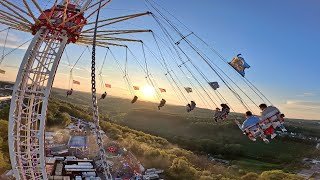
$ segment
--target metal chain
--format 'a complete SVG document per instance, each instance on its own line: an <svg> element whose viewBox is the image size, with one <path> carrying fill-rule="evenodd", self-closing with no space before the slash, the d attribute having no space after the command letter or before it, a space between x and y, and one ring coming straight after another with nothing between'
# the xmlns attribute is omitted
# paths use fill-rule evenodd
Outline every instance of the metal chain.
<svg viewBox="0 0 320 180"><path fill-rule="evenodd" d="M95 55L96 49L96 39L98 22L100 11L102 0L100 0L99 7L97 14L93 39L92 50L91 78L92 90L93 118L95 125L97 143L99 147L99 153L103 170L104 175L106 180L112 180L112 176L109 170L109 165L107 161L106 160L106 153L104 148L102 135L100 132L101 129L99 123L99 114L97 102L96 89L96 77L95 73L96 67L95 69L96 64L95 59L96 53Z"/></svg>

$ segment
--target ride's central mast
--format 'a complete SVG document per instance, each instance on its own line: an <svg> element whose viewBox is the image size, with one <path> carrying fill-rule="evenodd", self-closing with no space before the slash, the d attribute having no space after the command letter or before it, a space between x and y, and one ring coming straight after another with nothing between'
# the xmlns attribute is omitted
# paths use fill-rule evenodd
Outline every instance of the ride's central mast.
<svg viewBox="0 0 320 180"><path fill-rule="evenodd" d="M35 20L35 24L30 28L35 35L26 52L19 70L14 88L10 107L8 136L9 142L10 157L12 166L16 179L21 179L25 180L34 179L48 179L45 167L45 145L44 137L47 106L50 93L57 68L65 47L68 42L76 42L86 21L83 15L84 10L89 6L91 0L82 1L76 0L63 0L60 4L56 4L50 9L43 11L39 8L41 14L39 18ZM25 5L27 6L26 0Z"/></svg>

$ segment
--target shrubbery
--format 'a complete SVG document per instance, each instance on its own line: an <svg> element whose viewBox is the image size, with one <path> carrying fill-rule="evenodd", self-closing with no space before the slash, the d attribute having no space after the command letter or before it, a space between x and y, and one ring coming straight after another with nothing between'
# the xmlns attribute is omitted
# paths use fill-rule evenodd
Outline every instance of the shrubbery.
<svg viewBox="0 0 320 180"><path fill-rule="evenodd" d="M9 161L8 146L8 140L7 142L8 132L7 130L8 126L8 121L6 120L0 120L0 175L6 170L10 167Z"/></svg>
<svg viewBox="0 0 320 180"><path fill-rule="evenodd" d="M109 122L101 121L101 127L110 137L115 138L119 141L129 150L137 156L147 168L150 167L154 167L164 169L168 179L177 180L189 179L187 180L212 179L217 179L217 176L210 171L204 169L210 169L215 169L220 174L219 179L226 177L231 177L236 178L234 173L221 166L216 166L210 163L205 159L199 163L197 161L200 157L197 156L190 151L185 150L171 144L167 140L163 138L154 136L138 131L134 130L115 124Z"/></svg>
<svg viewBox="0 0 320 180"><path fill-rule="evenodd" d="M171 144L164 138L154 136L109 122L107 118L101 115L101 128L107 133L109 137L118 141L137 156L140 161L147 167L155 167L165 170L166 179L175 180L223 180L232 179L253 180L257 179L262 180L276 180L280 179L295 180L301 180L297 176L279 171L267 171L260 174L250 173L240 177L240 173L231 168L227 168L223 166L214 164L208 161L206 157L196 155L192 152ZM202 140L192 139L186 139L178 137L171 137L171 141L176 141L192 150L208 152L215 152L218 154L236 156L241 155L243 151L242 145L222 139L207 139ZM67 125L71 122L70 115L84 119L91 120L92 116L86 108L81 107L65 102L53 99L49 101L49 105L47 115L47 125L62 127ZM0 173L9 168L10 168L9 161L7 137L8 117L9 108L5 108L0 111L0 118L5 119L0 121ZM228 123L224 126L230 126ZM200 123L198 126L202 126Z"/></svg>
<svg viewBox="0 0 320 180"><path fill-rule="evenodd" d="M280 170L274 170L272 171L266 171L262 173L261 174L261 175L256 174L251 172L241 177L242 180L303 180L304 178L298 176L293 174L286 173Z"/></svg>

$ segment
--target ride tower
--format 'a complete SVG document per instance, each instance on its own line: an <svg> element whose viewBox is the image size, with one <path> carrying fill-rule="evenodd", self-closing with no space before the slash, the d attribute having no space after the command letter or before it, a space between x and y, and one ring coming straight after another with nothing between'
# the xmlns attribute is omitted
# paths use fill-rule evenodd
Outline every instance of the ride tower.
<svg viewBox="0 0 320 180"><path fill-rule="evenodd" d="M12 96L10 108L8 136L11 163L15 178L24 180L35 179L48 179L45 167L45 125L48 102L54 79L60 60L65 48L68 43L76 43L84 26L86 25L87 20L84 16L84 12L96 5L92 4L92 0L62 0L59 4L55 3L52 8L43 11L39 8L41 14L38 18L32 17L35 22L30 29L34 37L25 54L18 73ZM104 174L107 180L112 178L108 168L109 168L104 155L103 145L101 141L100 133L97 133L97 140L100 146L100 156L103 163ZM32 14L30 8L27 10ZM97 10L93 10L92 15ZM103 3L111 2L109 1Z"/></svg>

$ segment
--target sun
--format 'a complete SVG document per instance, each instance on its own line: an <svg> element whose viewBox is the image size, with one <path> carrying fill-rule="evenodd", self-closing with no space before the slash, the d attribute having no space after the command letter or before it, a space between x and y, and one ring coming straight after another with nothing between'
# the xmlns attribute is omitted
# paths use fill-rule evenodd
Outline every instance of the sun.
<svg viewBox="0 0 320 180"><path fill-rule="evenodd" d="M144 86L143 86L141 90L144 96L147 97L151 97L155 95L155 90L152 86L146 85Z"/></svg>

